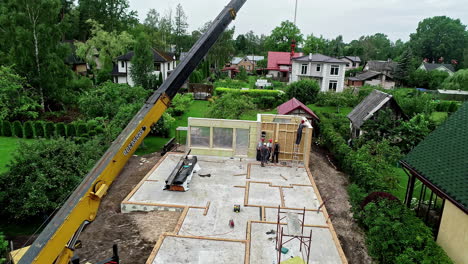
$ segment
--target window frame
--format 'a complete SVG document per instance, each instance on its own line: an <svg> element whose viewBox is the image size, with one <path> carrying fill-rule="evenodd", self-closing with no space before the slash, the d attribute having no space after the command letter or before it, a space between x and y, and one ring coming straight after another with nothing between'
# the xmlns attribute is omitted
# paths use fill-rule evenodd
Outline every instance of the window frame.
<svg viewBox="0 0 468 264"><path fill-rule="evenodd" d="M154 65L154 71L158 71L161 72L161 65L162 67L161 63L157 62L154 62L153 67Z"/></svg>
<svg viewBox="0 0 468 264"><path fill-rule="evenodd" d="M337 91L338 81L336 80L329 80L328 92L335 92Z"/></svg>
<svg viewBox="0 0 468 264"><path fill-rule="evenodd" d="M125 68L125 62L123 61L121 61L121 68Z"/></svg>
<svg viewBox="0 0 468 264"><path fill-rule="evenodd" d="M331 65L330 68L330 75L334 76L338 76L339 74L339 67L340 69L339 65Z"/></svg>
<svg viewBox="0 0 468 264"><path fill-rule="evenodd" d="M308 64L301 64L301 75L307 75L308 71ZM305 68L305 73L304 71Z"/></svg>
<svg viewBox="0 0 468 264"><path fill-rule="evenodd" d="M321 72L321 67L322 69L321 64L317 64L316 66L316 70L317 72Z"/></svg>

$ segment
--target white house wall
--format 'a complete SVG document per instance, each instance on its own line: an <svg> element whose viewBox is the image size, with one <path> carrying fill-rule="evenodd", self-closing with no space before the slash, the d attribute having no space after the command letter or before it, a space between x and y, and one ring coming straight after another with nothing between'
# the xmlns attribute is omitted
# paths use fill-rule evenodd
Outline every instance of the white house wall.
<svg viewBox="0 0 468 264"><path fill-rule="evenodd" d="M329 88L329 82L333 80L337 80L337 87L336 92L342 92L344 89L345 64L338 64L318 62L302 62L294 61L292 68L292 75L291 80L292 82L299 81L302 76L306 77L317 78L321 78L321 81L319 81L320 88L322 92L327 92ZM339 70L338 75L330 75L331 65L339 65ZM303 63L304 64L308 64L307 75L302 75L301 72ZM321 72L316 72L317 64L321 64Z"/></svg>
<svg viewBox="0 0 468 264"><path fill-rule="evenodd" d="M120 76L117 78L117 82L120 83L126 83L130 85L130 86L134 86L134 82L131 76L131 69L132 65L131 61L124 61L123 66L122 65L122 61L118 61L118 72L126 74L126 76ZM159 76L159 74L162 74L163 80L166 80L168 76L168 71L170 71L174 70L177 65L175 61L170 61L172 62L164 62L160 63L161 65L161 71L153 71L152 74Z"/></svg>

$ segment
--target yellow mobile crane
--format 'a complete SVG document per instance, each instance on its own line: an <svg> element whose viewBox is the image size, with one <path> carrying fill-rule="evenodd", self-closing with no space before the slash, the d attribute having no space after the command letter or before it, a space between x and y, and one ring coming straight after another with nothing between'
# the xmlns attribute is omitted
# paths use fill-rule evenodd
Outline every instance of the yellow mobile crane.
<svg viewBox="0 0 468 264"><path fill-rule="evenodd" d="M229 4L225 7L212 23L208 30L195 44L189 52L187 56L176 68L161 86L147 101L84 179L28 249L23 250L24 254L17 254L15 263L24 264L34 263L41 264L67 264L71 262L79 236L85 225L95 219L101 201L115 178L119 173L150 130L151 125L157 122L168 107L173 97L205 56L209 50L236 15L246 0L231 0Z"/></svg>

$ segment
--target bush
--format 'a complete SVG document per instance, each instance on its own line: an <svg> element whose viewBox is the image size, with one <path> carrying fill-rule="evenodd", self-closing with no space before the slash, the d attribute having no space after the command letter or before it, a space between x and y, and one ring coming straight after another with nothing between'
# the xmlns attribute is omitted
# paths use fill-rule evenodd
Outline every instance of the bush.
<svg viewBox="0 0 468 264"><path fill-rule="evenodd" d="M66 129L67 137L71 138L76 136L76 128L74 124L72 123L66 125L67 127Z"/></svg>
<svg viewBox="0 0 468 264"><path fill-rule="evenodd" d="M241 115L247 111L255 109L255 105L250 97L240 95L232 93L223 96L217 99L211 104L208 112L208 116L212 118L235 119L240 119Z"/></svg>
<svg viewBox="0 0 468 264"><path fill-rule="evenodd" d="M454 74L446 79L445 80L442 84L442 89L449 90L463 90L468 91L468 69L463 69L458 71Z"/></svg>
<svg viewBox="0 0 468 264"><path fill-rule="evenodd" d="M246 82L240 81L238 80L226 79L224 80L219 80L214 82L214 86L215 88L224 87L235 89L248 88L251 86Z"/></svg>
<svg viewBox="0 0 468 264"><path fill-rule="evenodd" d="M35 137L39 138L43 138L45 134L44 123L43 121L38 121L34 122Z"/></svg>
<svg viewBox="0 0 468 264"><path fill-rule="evenodd" d="M170 133L170 129L175 121L175 120L169 113L165 112L158 121L157 123L152 126L151 127L151 134L155 136L159 136L165 138L169 137Z"/></svg>
<svg viewBox="0 0 468 264"><path fill-rule="evenodd" d="M168 110L169 113L174 116L180 116L184 114L190 107L194 99L192 94L187 94L181 95L183 94L177 94L173 99L171 103L171 107Z"/></svg>
<svg viewBox="0 0 468 264"><path fill-rule="evenodd" d="M19 121L14 121L13 124L13 134L15 137L22 138L24 137L23 128L23 126L21 122Z"/></svg>
<svg viewBox="0 0 468 264"><path fill-rule="evenodd" d="M344 107L349 106L347 107L352 107L356 106L359 102L358 98L359 97L354 94L352 89L345 89L342 93L326 92L322 92L318 93L316 100L315 105L320 106L327 106Z"/></svg>
<svg viewBox="0 0 468 264"><path fill-rule="evenodd" d="M2 124L2 135L6 137L11 137L13 133L11 123L8 121L3 121Z"/></svg>
<svg viewBox="0 0 468 264"><path fill-rule="evenodd" d="M393 201L384 199L379 201L368 204L361 213L362 223L366 231L366 241L369 253L374 259L383 264L404 263L453 263L441 248L435 243L431 230L411 211L398 201Z"/></svg>
<svg viewBox="0 0 468 264"><path fill-rule="evenodd" d="M66 131L66 127L64 123L57 123L56 125L56 129L55 133L57 136L58 137L65 137L67 136Z"/></svg>
<svg viewBox="0 0 468 264"><path fill-rule="evenodd" d="M458 103L454 102L451 102L447 110L447 112L448 112L452 113L457 111L459 106Z"/></svg>
<svg viewBox="0 0 468 264"><path fill-rule="evenodd" d="M285 98L285 92L278 90L264 90L256 89L244 90L225 88L215 88L215 94L222 97L227 94L231 94L237 97L244 95L251 98L253 104L257 104L258 108L268 109L273 108L284 102Z"/></svg>
<svg viewBox="0 0 468 264"><path fill-rule="evenodd" d="M320 87L316 80L301 80L300 81L294 82L290 84L287 90L287 97L290 99L294 97L295 98L301 101L302 103L307 104L314 103L316 100L317 95L320 91Z"/></svg>
<svg viewBox="0 0 468 264"><path fill-rule="evenodd" d="M76 136L82 137L86 134L88 133L88 128L86 124L87 123L83 123L81 122L76 124Z"/></svg>
<svg viewBox="0 0 468 264"><path fill-rule="evenodd" d="M34 131L33 124L35 124L31 121L26 121L24 124L24 137L30 139L34 137Z"/></svg>
<svg viewBox="0 0 468 264"><path fill-rule="evenodd" d="M6 263L6 259L4 257L8 251L8 242L5 238L5 236L0 231L0 264L5 263Z"/></svg>
<svg viewBox="0 0 468 264"><path fill-rule="evenodd" d="M56 136L55 133L55 124L51 122L46 122L45 125L45 137L48 138L54 138Z"/></svg>
<svg viewBox="0 0 468 264"><path fill-rule="evenodd" d="M82 178L94 164L104 151L101 145L96 141L90 141L83 145L77 145L71 141L63 139L39 140L33 142L21 143L9 165L9 171L0 175L0 204L2 204L2 210L0 213L5 219L15 219L27 221L31 221L33 217L40 218L47 215L60 206L65 199L82 179Z"/></svg>

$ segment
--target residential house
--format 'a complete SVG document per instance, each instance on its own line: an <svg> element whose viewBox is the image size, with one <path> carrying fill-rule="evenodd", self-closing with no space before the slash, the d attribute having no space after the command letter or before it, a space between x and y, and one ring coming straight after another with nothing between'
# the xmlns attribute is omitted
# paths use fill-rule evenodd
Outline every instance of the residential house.
<svg viewBox="0 0 468 264"><path fill-rule="evenodd" d="M131 59L135 56L133 50L124 55L118 57L115 64L111 75L113 76L114 82L119 83L126 83L132 86L135 84L131 76L130 72L132 65ZM152 49L154 65L154 69L153 74L158 76L162 73L162 79L165 80L176 67L176 59L174 54L170 53L163 52L153 49Z"/></svg>
<svg viewBox="0 0 468 264"><path fill-rule="evenodd" d="M70 66L75 73L81 75L85 75L87 74L89 69L90 69L89 65L81 58L76 55L76 51L75 40L67 40L62 42L67 45L68 45L70 49L70 53L69 54L65 60L65 63Z"/></svg>
<svg viewBox="0 0 468 264"><path fill-rule="evenodd" d="M363 72L353 77L348 78L347 85L352 86L359 87L366 84L376 86L380 86L386 89L393 89L395 86L394 73L397 67L397 63L390 60L385 61L369 61L365 64L363 68Z"/></svg>
<svg viewBox="0 0 468 264"><path fill-rule="evenodd" d="M253 72L257 67L258 60L259 61L264 59L264 56L257 56L253 55L251 56L246 56L238 63L237 64L238 69L240 69L240 67L242 67L248 72Z"/></svg>
<svg viewBox="0 0 468 264"><path fill-rule="evenodd" d="M416 214L425 221L427 225L433 229L437 243L442 247L454 263L468 263L468 162L468 103L464 103L457 112L453 113L447 120L421 142L404 158L400 162L409 178L405 200L407 206L413 208Z"/></svg>
<svg viewBox="0 0 468 264"><path fill-rule="evenodd" d="M309 54L309 55L293 58L291 80L293 82L305 79L315 79L319 83L321 92L325 92L329 91L334 92L342 92L344 88L345 67L346 63L339 59L320 54Z"/></svg>
<svg viewBox="0 0 468 264"><path fill-rule="evenodd" d="M364 123L368 120L374 118L377 112L383 109L391 109L396 119L407 119L402 110L395 100L392 95L382 92L378 90L373 90L370 94L353 109L347 116L350 121L351 138L354 139L365 133L361 128Z"/></svg>
<svg viewBox="0 0 468 264"><path fill-rule="evenodd" d="M359 56L342 56L338 58L342 60L346 63L346 70L350 70L358 68L361 64L361 60Z"/></svg>
<svg viewBox="0 0 468 264"><path fill-rule="evenodd" d="M300 101L295 98L292 98L292 99L288 101L277 107L278 114L281 115L293 115L298 116L305 117L313 127L317 129L319 125L317 125L320 120L318 116L309 108ZM316 131L314 129L313 134L315 135Z"/></svg>
<svg viewBox="0 0 468 264"><path fill-rule="evenodd" d="M290 76L291 68L292 64L291 57L293 58L303 56L303 53L294 53L292 56L290 52L273 52L268 52L268 56L267 60L268 60L266 69L268 73L274 80L278 80L284 82L290 82Z"/></svg>
<svg viewBox="0 0 468 264"><path fill-rule="evenodd" d="M427 71L431 71L435 70L447 72L450 76L454 74L455 72L453 65L449 64L443 64L431 63L423 62L418 69L424 70Z"/></svg>

